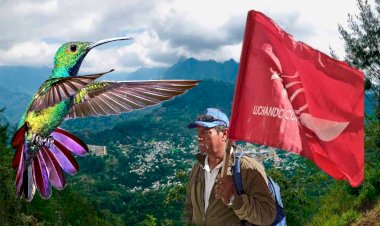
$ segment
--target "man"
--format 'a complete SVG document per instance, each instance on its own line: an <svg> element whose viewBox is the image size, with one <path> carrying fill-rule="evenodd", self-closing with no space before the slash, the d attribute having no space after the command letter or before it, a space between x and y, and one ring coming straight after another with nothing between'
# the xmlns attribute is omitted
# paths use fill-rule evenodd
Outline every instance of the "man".
<svg viewBox="0 0 380 226"><path fill-rule="evenodd" d="M276 214L275 203L267 185L267 178L263 166L254 159L246 156L241 157L241 176L245 193L241 195L236 194L231 172L234 157L230 158L229 169L226 177L220 178L220 173L227 143L227 138L229 122L228 118L221 110L214 108L208 108L200 115L198 115L195 122L188 125L189 128L197 128L198 132L198 145L201 153L196 156L198 161L193 167L189 176L185 205L185 222L189 224L204 225L241 225L241 220L245 220L247 225L253 224L258 225L270 225L273 221Z"/></svg>

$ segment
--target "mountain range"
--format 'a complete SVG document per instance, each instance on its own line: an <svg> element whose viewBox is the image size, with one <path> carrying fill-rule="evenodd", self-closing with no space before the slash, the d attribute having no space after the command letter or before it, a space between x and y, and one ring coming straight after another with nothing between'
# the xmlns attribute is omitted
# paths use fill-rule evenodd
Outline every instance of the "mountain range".
<svg viewBox="0 0 380 226"><path fill-rule="evenodd" d="M130 73L120 73L114 72L106 75L100 80L114 80L118 81L131 80L185 79L216 80L230 82L234 82L238 68L238 63L232 60L227 61L220 63L212 60L206 61L200 61L193 58L186 59L182 58L170 68L141 68L134 72ZM16 123L29 102L32 96L43 82L47 79L50 74L52 69L44 67L40 68L21 66L0 66L0 109L6 106L5 115L10 123ZM123 115L120 120L130 117ZM150 111L149 108L147 110L143 109L142 111ZM114 120L112 117L108 120Z"/></svg>

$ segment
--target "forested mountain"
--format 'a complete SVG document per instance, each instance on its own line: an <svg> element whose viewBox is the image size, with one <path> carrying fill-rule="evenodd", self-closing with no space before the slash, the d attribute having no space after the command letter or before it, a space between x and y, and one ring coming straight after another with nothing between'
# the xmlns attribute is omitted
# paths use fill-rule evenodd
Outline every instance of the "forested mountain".
<svg viewBox="0 0 380 226"><path fill-rule="evenodd" d="M132 80L155 80L162 79L162 77L164 73L168 68L142 68L130 73L125 73L116 71L112 73L106 75L100 78L102 79L99 80L115 80L119 81Z"/></svg>
<svg viewBox="0 0 380 226"><path fill-rule="evenodd" d="M52 69L43 67L42 68L22 66L0 66L0 87L6 89L15 93L23 93L31 95L35 93L40 85L50 76Z"/></svg>
<svg viewBox="0 0 380 226"><path fill-rule="evenodd" d="M198 79L200 80L209 79L226 81L235 82L236 77L238 69L238 63L232 59L229 60L222 63L219 63L213 60L203 61L199 61L194 58L187 59L181 59L174 65L166 71L163 77L165 79Z"/></svg>
<svg viewBox="0 0 380 226"><path fill-rule="evenodd" d="M233 82L236 76L238 64L232 60L221 63L214 61L199 61L193 58L186 59L182 58L170 68L142 68L134 72L128 73L113 72L104 76L99 80L115 80L119 81L126 80L146 80L169 79L188 79L215 80ZM6 107L5 113L5 117L10 120L10 123L17 123L19 118L29 102L32 96L43 82L47 79L51 72L50 68L36 68L20 66L0 66L0 95L0 107ZM131 115L116 116L105 117L87 120L91 125L92 121L104 126L111 125L116 122L120 122L131 117L133 118L134 113ZM149 109L144 109L137 114L144 114L145 111L149 112ZM67 122L74 127L76 123Z"/></svg>
<svg viewBox="0 0 380 226"><path fill-rule="evenodd" d="M23 111L30 101L31 95L21 92L14 92L9 90L2 87L0 87L0 109L5 107L5 113L4 117L6 121L13 123L17 123L20 118L23 112Z"/></svg>

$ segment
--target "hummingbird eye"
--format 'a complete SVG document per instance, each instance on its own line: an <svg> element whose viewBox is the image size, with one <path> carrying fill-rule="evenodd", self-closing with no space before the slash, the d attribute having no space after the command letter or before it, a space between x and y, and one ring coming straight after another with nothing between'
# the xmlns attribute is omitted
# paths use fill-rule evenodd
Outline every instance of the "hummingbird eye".
<svg viewBox="0 0 380 226"><path fill-rule="evenodd" d="M72 52L76 52L77 50L77 45L73 44L71 46L70 44L69 50Z"/></svg>

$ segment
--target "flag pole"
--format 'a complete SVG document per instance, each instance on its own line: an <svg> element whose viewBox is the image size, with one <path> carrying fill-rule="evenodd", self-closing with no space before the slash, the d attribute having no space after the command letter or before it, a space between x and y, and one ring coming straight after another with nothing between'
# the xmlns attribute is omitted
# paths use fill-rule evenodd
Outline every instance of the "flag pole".
<svg viewBox="0 0 380 226"><path fill-rule="evenodd" d="M227 143L225 151L225 156L224 154L222 169L221 176L222 178L227 175L228 163L229 165L231 152L232 141L229 139L227 139Z"/></svg>

